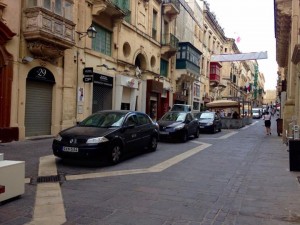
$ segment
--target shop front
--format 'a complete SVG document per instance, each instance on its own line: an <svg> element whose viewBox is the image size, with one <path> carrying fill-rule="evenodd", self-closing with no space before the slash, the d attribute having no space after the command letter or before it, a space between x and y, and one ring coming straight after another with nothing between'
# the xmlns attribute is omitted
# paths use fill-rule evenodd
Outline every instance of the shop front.
<svg viewBox="0 0 300 225"><path fill-rule="evenodd" d="M152 80L147 80L146 102L146 113L155 121L159 119L163 114L165 110L166 109L163 108L168 107L166 97L165 99L166 94L165 96L164 94L162 99L163 89L163 83L158 81Z"/></svg>
<svg viewBox="0 0 300 225"><path fill-rule="evenodd" d="M141 109L138 105L140 99L138 99L143 97L139 95L139 93L138 89L139 89L140 80L132 77L121 75L117 75L116 80L116 86L115 109L120 110L129 110L136 111Z"/></svg>
<svg viewBox="0 0 300 225"><path fill-rule="evenodd" d="M93 92L92 109L92 113L94 113L101 110L108 110L112 109L113 83L113 79L112 77L97 73L94 73L93 76L94 76L93 85Z"/></svg>
<svg viewBox="0 0 300 225"><path fill-rule="evenodd" d="M55 83L55 79L53 73L48 69L44 67L38 66L31 69L28 74L26 81L26 94L25 117L25 137L39 136L44 135L51 135L52 117L52 107L53 99L52 101L53 90L53 86Z"/></svg>
<svg viewBox="0 0 300 225"><path fill-rule="evenodd" d="M13 71L13 65L14 61L13 59L13 55L7 51L6 47L6 43L10 41L16 34L12 32L8 26L0 20L0 79L0 142L8 142L19 139L19 127L11 127L10 121L11 119L11 109L12 93Z"/></svg>

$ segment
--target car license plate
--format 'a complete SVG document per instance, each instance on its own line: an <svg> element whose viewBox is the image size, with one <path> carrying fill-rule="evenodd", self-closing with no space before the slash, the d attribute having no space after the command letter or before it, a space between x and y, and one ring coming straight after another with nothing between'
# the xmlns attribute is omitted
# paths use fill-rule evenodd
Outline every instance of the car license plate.
<svg viewBox="0 0 300 225"><path fill-rule="evenodd" d="M160 131L160 134L164 135L168 135L170 133L165 131Z"/></svg>
<svg viewBox="0 0 300 225"><path fill-rule="evenodd" d="M63 146L63 149L61 149L65 152L78 152L78 148L76 147L69 147Z"/></svg>
<svg viewBox="0 0 300 225"><path fill-rule="evenodd" d="M200 128L204 128L204 126L200 126Z"/></svg>

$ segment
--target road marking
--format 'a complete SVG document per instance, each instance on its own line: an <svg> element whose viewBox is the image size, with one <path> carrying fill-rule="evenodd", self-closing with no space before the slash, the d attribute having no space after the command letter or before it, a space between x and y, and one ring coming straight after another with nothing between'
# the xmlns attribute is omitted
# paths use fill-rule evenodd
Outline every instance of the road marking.
<svg viewBox="0 0 300 225"><path fill-rule="evenodd" d="M37 189L35 201L33 220L29 223L26 224L30 225L45 224L45 225L49 224L62 224L66 222L66 218L65 213L63 200L60 185L59 183L41 183L37 185ZM41 157L40 160L38 176L44 176L57 175L57 170L56 165L55 156L51 155L49 156Z"/></svg>
<svg viewBox="0 0 300 225"><path fill-rule="evenodd" d="M236 132L232 132L224 135L218 138L221 139L226 139L238 133L239 132L234 131Z"/></svg>
<svg viewBox="0 0 300 225"><path fill-rule="evenodd" d="M197 147L183 153L175 156L165 161L148 168L129 170L114 171L104 172L94 173L75 175L70 175L66 176L66 180L75 180L86 179L97 178L114 176L118 176L135 174L150 173L154 173L161 172L166 169L184 160L201 151L210 146L212 145L210 144L204 143L202 142L198 142L202 144L201 146L197 146Z"/></svg>
<svg viewBox="0 0 300 225"><path fill-rule="evenodd" d="M33 220L26 225L31 225L44 224L42 225L62 224L66 222L66 218L61 190L59 183L42 183L37 185L37 190L35 203L34 210ZM201 145L192 149L181 154L175 156L165 161L148 168L140 169L127 170L93 173L76 175L72 175L66 176L66 181L96 178L127 175L147 173L154 173L161 172L174 165L190 157L211 146L212 145L207 143L196 141L192 141L196 143ZM39 176L44 176L57 175L56 161L54 155L48 155L50 156L41 157L39 167ZM26 178L25 181L29 181Z"/></svg>
<svg viewBox="0 0 300 225"><path fill-rule="evenodd" d="M220 137L214 137L216 138L212 137L201 137L201 139L225 139L229 138L229 137L234 135L238 133L239 132L233 131L235 132L231 132L224 135Z"/></svg>

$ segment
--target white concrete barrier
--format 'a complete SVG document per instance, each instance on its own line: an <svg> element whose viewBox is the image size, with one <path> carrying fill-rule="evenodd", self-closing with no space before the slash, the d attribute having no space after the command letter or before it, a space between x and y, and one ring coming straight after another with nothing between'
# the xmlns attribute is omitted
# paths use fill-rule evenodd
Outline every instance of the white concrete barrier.
<svg viewBox="0 0 300 225"><path fill-rule="evenodd" d="M4 160L4 154L0 153L0 185L5 187L5 192L0 194L0 202L7 200L11 198L19 196L25 193L25 163L24 161L20 161Z"/></svg>

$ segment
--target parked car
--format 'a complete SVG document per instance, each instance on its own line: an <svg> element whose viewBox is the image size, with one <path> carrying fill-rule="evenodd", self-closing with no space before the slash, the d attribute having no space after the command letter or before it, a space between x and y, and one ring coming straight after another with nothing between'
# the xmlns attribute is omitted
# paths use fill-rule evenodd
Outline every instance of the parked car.
<svg viewBox="0 0 300 225"><path fill-rule="evenodd" d="M157 147L158 135L158 125L152 121L148 115L144 113L131 111L117 110L105 110L93 114L85 119L77 125L61 131L53 141L52 147L54 155L61 158L85 159L87 158L95 160L104 160L108 159L112 164L117 164L125 153L137 150L140 151L146 148L150 151L155 151Z"/></svg>
<svg viewBox="0 0 300 225"><path fill-rule="evenodd" d="M262 117L262 113L261 108L253 108L252 111L252 118L255 119L260 119Z"/></svg>
<svg viewBox="0 0 300 225"><path fill-rule="evenodd" d="M170 110L171 111L181 111L190 112L192 110L192 106L191 105L181 104L174 104Z"/></svg>
<svg viewBox="0 0 300 225"><path fill-rule="evenodd" d="M194 135L195 139L199 137L199 128L197 118L196 120L191 112L179 111L168 111L170 112L165 113L161 119L157 121L157 122L159 126L159 135L160 139L170 139L181 140L182 142L186 142L191 135Z"/></svg>
<svg viewBox="0 0 300 225"><path fill-rule="evenodd" d="M215 112L206 111L204 112L200 112L195 114L195 116L198 120L199 126L200 131L207 132L216 133L217 131L221 132L222 126L222 124L221 119L219 114Z"/></svg>

